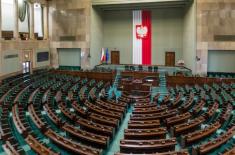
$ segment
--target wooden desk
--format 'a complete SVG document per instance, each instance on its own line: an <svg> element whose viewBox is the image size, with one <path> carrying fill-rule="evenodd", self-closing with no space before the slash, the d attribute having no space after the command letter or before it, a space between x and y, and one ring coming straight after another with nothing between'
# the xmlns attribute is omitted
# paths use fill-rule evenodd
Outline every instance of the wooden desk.
<svg viewBox="0 0 235 155"><path fill-rule="evenodd" d="M192 142L196 142L196 141L204 138L210 135L215 132L215 131L221 127L221 124L219 122L215 122L217 123L213 124L206 128L201 130L198 130L194 132L188 134L182 137L181 141L181 145L182 147L189 146L187 145L194 143Z"/></svg>
<svg viewBox="0 0 235 155"><path fill-rule="evenodd" d="M2 145L3 149L7 154L12 155L10 154L15 155L20 155L20 152L17 150L16 150L14 146L13 147L9 141L6 141L6 144ZM26 152L21 152L24 153Z"/></svg>
<svg viewBox="0 0 235 155"><path fill-rule="evenodd" d="M54 152L50 149L46 147L42 144L35 138L31 135L29 135L25 140L30 147L37 153L39 154L52 155L59 155L59 153L56 153Z"/></svg>
<svg viewBox="0 0 235 155"><path fill-rule="evenodd" d="M160 120L138 120L140 121L133 120L135 121L131 120L128 122L128 129L147 129L158 128L160 125Z"/></svg>
<svg viewBox="0 0 235 155"><path fill-rule="evenodd" d="M99 147L102 148L106 148L108 144L109 140L110 139L106 136L102 136L88 132L87 131L76 128L73 126L66 123L62 128L64 130L69 133L69 134L74 136L82 141L84 141L92 145L94 145L94 144Z"/></svg>
<svg viewBox="0 0 235 155"><path fill-rule="evenodd" d="M50 128L46 133L45 131L45 135L50 138L53 142L71 151L78 154L85 155L89 154L92 155L101 155L101 150L96 149L91 147L86 146L71 140L67 139L66 138L59 135L52 130Z"/></svg>
<svg viewBox="0 0 235 155"><path fill-rule="evenodd" d="M234 128L235 128L234 126L233 128L227 131L227 132L213 140L214 141L209 141L206 143L200 146L195 148L195 146L192 150L192 154L194 155L198 155L199 154L201 155L209 153L209 152L225 143L231 138L234 136L235 132Z"/></svg>
<svg viewBox="0 0 235 155"><path fill-rule="evenodd" d="M175 149L176 141L175 137L170 139L166 139L152 140L121 140L120 145L120 151L123 153L135 153L139 154L144 153L153 153L158 152L171 151Z"/></svg>
<svg viewBox="0 0 235 155"><path fill-rule="evenodd" d="M174 151L169 151L161 153L153 153L147 155L189 155L188 151L187 150L183 150L181 151L176 152ZM130 155L132 154L126 153L115 153L115 155ZM137 155L142 155L140 154L134 154Z"/></svg>
<svg viewBox="0 0 235 155"><path fill-rule="evenodd" d="M185 123L176 125L172 127L171 126L170 132L172 136L173 136L186 133L190 132L196 128L202 123L206 120L205 119L203 116L199 116L201 117L195 118L195 119L190 121L190 122Z"/></svg>
<svg viewBox="0 0 235 155"><path fill-rule="evenodd" d="M89 116L90 119L94 122L95 122L109 126L116 128L119 126L119 120L115 118L107 117L105 117L105 116L94 113L91 113Z"/></svg>
<svg viewBox="0 0 235 155"><path fill-rule="evenodd" d="M31 118L37 127L37 128L41 129L45 127L44 121L43 123L42 121L36 113L34 107L33 103L32 105L31 103L28 107L29 115L30 113Z"/></svg>
<svg viewBox="0 0 235 155"><path fill-rule="evenodd" d="M167 110L162 112L150 114L134 114L131 116L131 120L156 120L161 119L161 120L165 118L171 117L177 114L178 114L178 110L176 109L170 109L172 110Z"/></svg>
<svg viewBox="0 0 235 155"><path fill-rule="evenodd" d="M151 129L125 129L124 133L124 137L125 139L138 140L146 140L160 138L165 138L166 134L166 128L153 128Z"/></svg>
<svg viewBox="0 0 235 155"><path fill-rule="evenodd" d="M114 128L112 127L103 125L89 121L86 119L79 118L76 122L78 124L84 129L86 129L88 131L95 133L100 133L101 135L108 136L112 137L114 132Z"/></svg>

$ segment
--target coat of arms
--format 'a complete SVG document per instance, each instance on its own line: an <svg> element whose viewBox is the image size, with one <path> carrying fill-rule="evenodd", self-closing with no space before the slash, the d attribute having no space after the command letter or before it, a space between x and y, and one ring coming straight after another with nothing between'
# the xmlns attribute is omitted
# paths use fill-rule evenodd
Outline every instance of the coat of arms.
<svg viewBox="0 0 235 155"><path fill-rule="evenodd" d="M140 25L136 25L136 35L137 39L143 39L148 37L148 30L147 26Z"/></svg>

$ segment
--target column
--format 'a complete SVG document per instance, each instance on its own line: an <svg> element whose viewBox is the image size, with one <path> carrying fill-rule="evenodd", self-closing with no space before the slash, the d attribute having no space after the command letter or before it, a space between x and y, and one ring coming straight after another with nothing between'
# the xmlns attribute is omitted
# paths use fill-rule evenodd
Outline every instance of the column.
<svg viewBox="0 0 235 155"><path fill-rule="evenodd" d="M2 0L0 0L0 41L2 38Z"/></svg>
<svg viewBox="0 0 235 155"><path fill-rule="evenodd" d="M34 32L34 3L29 3L30 9L30 39L33 39L31 40L35 39Z"/></svg>
<svg viewBox="0 0 235 155"><path fill-rule="evenodd" d="M46 3L43 7L43 39L46 40L48 39L48 3Z"/></svg>
<svg viewBox="0 0 235 155"><path fill-rule="evenodd" d="M15 16L14 29L13 35L14 39L18 40L19 38L19 22L18 15L19 17L18 12L18 0L14 0L14 5L13 3L14 7L14 14Z"/></svg>

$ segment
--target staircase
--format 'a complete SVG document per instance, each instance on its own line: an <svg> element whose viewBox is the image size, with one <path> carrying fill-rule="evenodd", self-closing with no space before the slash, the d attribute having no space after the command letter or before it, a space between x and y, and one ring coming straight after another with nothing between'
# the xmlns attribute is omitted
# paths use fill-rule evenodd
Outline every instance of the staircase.
<svg viewBox="0 0 235 155"><path fill-rule="evenodd" d="M121 77L120 71L117 71L115 79L113 84L113 88L117 88L119 84Z"/></svg>
<svg viewBox="0 0 235 155"><path fill-rule="evenodd" d="M159 91L160 95L160 99L161 99L165 96L169 94L167 88L166 79L164 71L163 73L162 71L159 75L159 87L160 93Z"/></svg>
<svg viewBox="0 0 235 155"><path fill-rule="evenodd" d="M112 92L114 92L117 97L117 98L121 96L121 92L119 90L118 92L118 88L117 90L121 77L120 71L117 71L114 82L113 81L113 85L110 89L108 93L109 95L109 99L112 95Z"/></svg>
<svg viewBox="0 0 235 155"><path fill-rule="evenodd" d="M159 75L159 86L161 87L165 87L166 89L166 79L164 71L163 73L162 71Z"/></svg>
<svg viewBox="0 0 235 155"><path fill-rule="evenodd" d="M165 96L169 94L167 88L165 73L164 72L160 72L159 77L159 87L153 87L152 90L152 96L153 98L156 94L160 94L160 96L159 100L161 101L164 97Z"/></svg>

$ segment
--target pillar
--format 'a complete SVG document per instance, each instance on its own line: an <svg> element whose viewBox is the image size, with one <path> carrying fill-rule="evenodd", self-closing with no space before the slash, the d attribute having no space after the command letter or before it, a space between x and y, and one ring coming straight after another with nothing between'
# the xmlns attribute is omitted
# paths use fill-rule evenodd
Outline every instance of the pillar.
<svg viewBox="0 0 235 155"><path fill-rule="evenodd" d="M14 24L14 28L13 35L14 39L18 40L19 38L19 20L18 15L19 17L18 10L18 0L14 0L14 4L13 2L14 8L14 15L15 19Z"/></svg>
<svg viewBox="0 0 235 155"><path fill-rule="evenodd" d="M43 7L43 39L46 40L48 39L48 3L46 3Z"/></svg>
<svg viewBox="0 0 235 155"><path fill-rule="evenodd" d="M2 0L0 0L0 41L2 38Z"/></svg>
<svg viewBox="0 0 235 155"><path fill-rule="evenodd" d="M34 3L29 3L30 9L30 38L31 40L35 39L34 32Z"/></svg>

